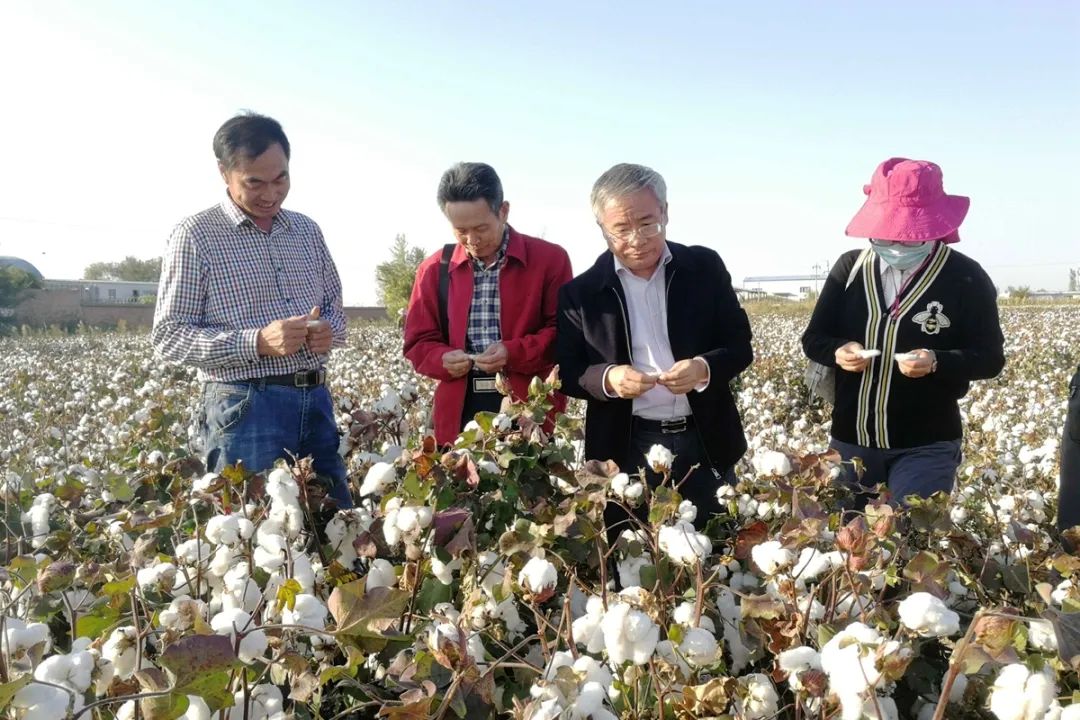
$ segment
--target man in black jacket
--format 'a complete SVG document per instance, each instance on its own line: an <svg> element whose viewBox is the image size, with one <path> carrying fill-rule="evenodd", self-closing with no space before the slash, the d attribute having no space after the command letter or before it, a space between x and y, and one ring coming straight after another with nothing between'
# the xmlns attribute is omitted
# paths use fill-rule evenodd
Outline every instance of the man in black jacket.
<svg viewBox="0 0 1080 720"><path fill-rule="evenodd" d="M564 393L587 400L585 458L613 461L629 474L645 467L650 483L656 484L660 476L647 466L646 455L654 445L662 445L675 456L670 476L679 483L694 464L700 467L680 486L680 494L698 508L695 524L701 527L719 509L715 493L722 482L734 482L733 467L748 447L728 383L752 362L751 329L732 287L730 276L717 252L707 248L667 242L668 211L665 180L656 172L640 165L619 164L604 173L594 184L591 198L594 214L609 247L591 268L561 288L556 346ZM611 504L606 515L609 526L622 517L617 507Z"/></svg>

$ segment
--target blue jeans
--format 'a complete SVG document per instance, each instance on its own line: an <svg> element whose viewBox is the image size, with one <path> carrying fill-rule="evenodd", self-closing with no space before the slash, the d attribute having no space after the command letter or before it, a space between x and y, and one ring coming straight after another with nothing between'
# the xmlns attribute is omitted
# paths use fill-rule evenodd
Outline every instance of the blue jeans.
<svg viewBox="0 0 1080 720"><path fill-rule="evenodd" d="M202 430L207 471L218 472L227 465L242 461L246 470L262 472L272 468L276 460L288 458L287 451L299 458L312 456L315 473L329 481L329 493L343 509L353 506L344 463L338 452L339 440L331 395L325 385L302 388L251 381L230 383L209 382L204 385Z"/></svg>
<svg viewBox="0 0 1080 720"><path fill-rule="evenodd" d="M951 493L956 473L962 459L961 440L942 441L912 448L894 449L881 449L864 447L840 441L833 438L830 446L837 450L845 462L842 470L841 481L852 486L867 497L869 489L879 484L886 484L895 502L902 504L905 497L915 495L925 498L939 491ZM860 458L864 465L864 473L860 481L853 466L845 463L855 457Z"/></svg>

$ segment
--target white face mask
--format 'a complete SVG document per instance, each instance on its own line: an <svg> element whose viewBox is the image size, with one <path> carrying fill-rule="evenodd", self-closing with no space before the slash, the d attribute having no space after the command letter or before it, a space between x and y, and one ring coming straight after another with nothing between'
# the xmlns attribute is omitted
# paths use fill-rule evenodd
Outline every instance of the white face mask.
<svg viewBox="0 0 1080 720"><path fill-rule="evenodd" d="M926 241L919 243L894 243L887 241L881 241L870 239L871 244L874 251L882 260L891 266L902 271L916 267L930 254L934 245L934 241Z"/></svg>

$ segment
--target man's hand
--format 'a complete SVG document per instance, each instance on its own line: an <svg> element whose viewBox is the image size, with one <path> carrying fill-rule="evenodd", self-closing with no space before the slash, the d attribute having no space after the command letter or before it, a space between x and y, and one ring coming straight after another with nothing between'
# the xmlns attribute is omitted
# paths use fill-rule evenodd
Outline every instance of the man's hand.
<svg viewBox="0 0 1080 720"><path fill-rule="evenodd" d="M452 378L462 377L468 373L473 363L468 354L461 350L453 350L446 353L442 356L442 362L444 369L446 369Z"/></svg>
<svg viewBox="0 0 1080 720"><path fill-rule="evenodd" d="M332 329L328 321L320 319L320 308L316 305L306 318L306 345L313 354L324 354L330 351L333 340Z"/></svg>
<svg viewBox="0 0 1080 720"><path fill-rule="evenodd" d="M657 380L659 384L665 386L672 393L678 395L684 395L703 383L708 379L708 367L703 361L693 358L676 362L670 369L660 375Z"/></svg>
<svg viewBox="0 0 1080 720"><path fill-rule="evenodd" d="M276 320L259 330L257 337L257 353L261 356L288 356L297 353L305 342L308 334L307 322L309 316L296 316L283 319Z"/></svg>
<svg viewBox="0 0 1080 720"><path fill-rule="evenodd" d="M858 352L865 349L859 342L851 341L839 348L835 352L835 358L838 366L845 371L857 373L863 372L869 363L871 359L859 356Z"/></svg>
<svg viewBox="0 0 1080 720"><path fill-rule="evenodd" d="M898 368L903 375L912 378L919 378L931 373L936 359L936 353L932 350L920 349L909 352L907 358L897 360Z"/></svg>
<svg viewBox="0 0 1080 720"><path fill-rule="evenodd" d="M610 368L607 372L605 378L605 389L610 393L624 399L632 399L638 397L654 387L657 381L654 377L646 374L628 365L620 365Z"/></svg>
<svg viewBox="0 0 1080 720"><path fill-rule="evenodd" d="M500 342L495 342L484 350L480 355L476 356L474 361L477 367L481 370L488 373L494 373L502 370L507 361L507 351L505 345Z"/></svg>

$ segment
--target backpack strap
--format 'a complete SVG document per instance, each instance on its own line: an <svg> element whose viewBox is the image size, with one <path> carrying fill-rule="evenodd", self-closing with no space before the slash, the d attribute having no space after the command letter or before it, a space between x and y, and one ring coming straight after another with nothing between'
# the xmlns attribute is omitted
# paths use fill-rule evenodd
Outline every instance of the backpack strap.
<svg viewBox="0 0 1080 720"><path fill-rule="evenodd" d="M450 279L449 266L455 247L454 243L444 245L439 268L438 300L439 306L439 320L444 342L449 345L450 339L448 313L448 300Z"/></svg>

